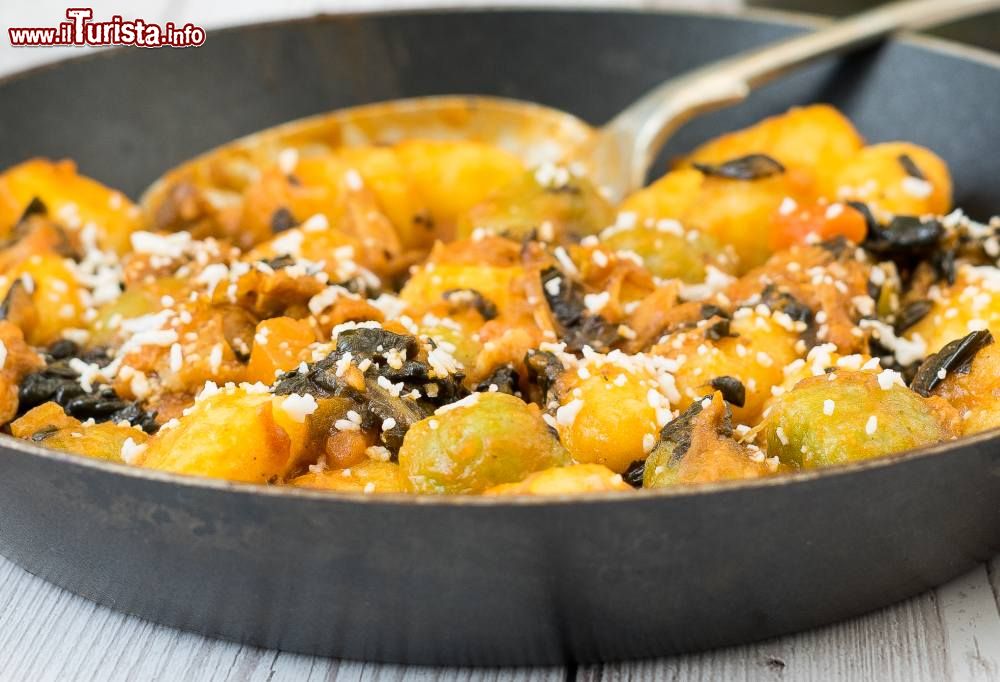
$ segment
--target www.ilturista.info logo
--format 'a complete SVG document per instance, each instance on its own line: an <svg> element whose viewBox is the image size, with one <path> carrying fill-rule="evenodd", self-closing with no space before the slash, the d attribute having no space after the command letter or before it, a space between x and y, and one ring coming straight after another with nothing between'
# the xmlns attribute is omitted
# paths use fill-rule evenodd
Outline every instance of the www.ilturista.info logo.
<svg viewBox="0 0 1000 682"><path fill-rule="evenodd" d="M206 34L204 29L189 23L179 27L172 22L161 24L147 22L141 19L126 20L117 14L107 21L93 21L93 8L70 8L65 11L67 20L54 27L12 27L8 29L9 39L12 46L77 46L128 45L151 48L200 46L205 42Z"/></svg>

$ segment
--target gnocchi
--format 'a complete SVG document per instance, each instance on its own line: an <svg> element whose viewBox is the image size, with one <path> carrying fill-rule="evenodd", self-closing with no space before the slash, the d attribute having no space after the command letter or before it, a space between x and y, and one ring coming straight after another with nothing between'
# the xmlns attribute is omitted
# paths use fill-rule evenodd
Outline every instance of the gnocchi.
<svg viewBox="0 0 1000 682"><path fill-rule="evenodd" d="M376 147L297 143L258 154L236 149L171 177L144 211L65 161L32 159L0 173L0 419L13 437L78 455L184 475L359 495L390 494L524 496L631 491L764 477L885 456L1000 426L994 331L1000 330L1000 223L978 223L953 208L949 167L932 151L910 142L866 144L849 120L828 105L800 107L706 142L615 207L574 164L529 166L508 152L480 141L410 139Z"/></svg>

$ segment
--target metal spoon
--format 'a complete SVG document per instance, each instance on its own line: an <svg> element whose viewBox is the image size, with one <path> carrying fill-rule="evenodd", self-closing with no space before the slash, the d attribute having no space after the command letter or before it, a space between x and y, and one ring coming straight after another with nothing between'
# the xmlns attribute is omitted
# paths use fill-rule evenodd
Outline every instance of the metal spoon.
<svg viewBox="0 0 1000 682"><path fill-rule="evenodd" d="M241 165L249 171L255 161L278 158L282 151L319 145L331 147L388 144L407 138L472 139L499 145L521 156L529 165L549 161L580 161L593 179L615 202L643 185L650 166L669 136L692 117L742 101L754 88L817 59L867 45L902 29L924 28L1000 8L1000 0L903 0L860 13L814 32L786 39L702 67L658 85L597 130L573 115L532 103L489 97L427 97L356 107L303 119L261 131L211 151L172 170L150 186L141 200L146 211L155 211L175 183L185 179L209 185L226 168L224 188L238 188Z"/></svg>

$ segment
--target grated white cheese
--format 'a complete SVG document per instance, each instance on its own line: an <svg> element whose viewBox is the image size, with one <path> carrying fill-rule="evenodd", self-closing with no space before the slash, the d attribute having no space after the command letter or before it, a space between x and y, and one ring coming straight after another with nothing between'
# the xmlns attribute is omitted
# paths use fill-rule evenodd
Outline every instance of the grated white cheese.
<svg viewBox="0 0 1000 682"><path fill-rule="evenodd" d="M196 395L195 400L196 403L210 398L221 393L220 389L214 381L207 381L200 392Z"/></svg>
<svg viewBox="0 0 1000 682"><path fill-rule="evenodd" d="M301 395L293 393L287 396L280 404L280 408L294 421L298 423L304 423L306 418L318 410L318 404L314 397L309 394Z"/></svg>
<svg viewBox="0 0 1000 682"><path fill-rule="evenodd" d="M350 365L353 359L353 355L349 350L335 362L335 375L338 377L343 377Z"/></svg>
<svg viewBox="0 0 1000 682"><path fill-rule="evenodd" d="M135 464L139 457L147 448L147 444L137 444L132 437L128 437L121 446L120 455L123 461L128 464Z"/></svg>
<svg viewBox="0 0 1000 682"><path fill-rule="evenodd" d="M877 417L875 415L871 415L866 422L865 431L867 435L873 435L877 429L878 423Z"/></svg>
<svg viewBox="0 0 1000 682"><path fill-rule="evenodd" d="M881 344L893 352L898 364L905 366L921 360L925 357L927 350L927 345L923 338L917 333L913 334L911 340L904 337L897 337L892 327L882 321L869 319L862 319L859 323L861 327L873 330Z"/></svg>
<svg viewBox="0 0 1000 682"><path fill-rule="evenodd" d="M877 380L882 391L891 389L893 385L905 386L900 373L890 369L886 369L877 374Z"/></svg>
<svg viewBox="0 0 1000 682"><path fill-rule="evenodd" d="M318 315L325 310L330 307L344 294L349 292L341 286L329 286L312 297L308 303L308 309L314 315Z"/></svg>
<svg viewBox="0 0 1000 682"><path fill-rule="evenodd" d="M183 364L183 353L181 345L178 343L173 343L170 348L169 355L169 366L171 371L175 373L179 372L182 368Z"/></svg>
<svg viewBox="0 0 1000 682"><path fill-rule="evenodd" d="M460 400L441 406L435 410L435 415L441 415L458 408L469 407L476 405L478 403L481 393L473 393Z"/></svg>
<svg viewBox="0 0 1000 682"><path fill-rule="evenodd" d="M301 229L305 232L315 232L327 230L329 227L329 222L326 216L318 213L306 219L301 225Z"/></svg>
<svg viewBox="0 0 1000 682"><path fill-rule="evenodd" d="M552 242L555 238L555 228L551 221L545 220L539 225L538 232L538 240L545 242Z"/></svg>
<svg viewBox="0 0 1000 682"><path fill-rule="evenodd" d="M584 297L584 305L591 313L598 313L606 306L610 299L610 292L604 290L604 292L592 294L586 294Z"/></svg>
<svg viewBox="0 0 1000 682"><path fill-rule="evenodd" d="M377 385L384 389L394 397L399 397L404 387L403 382L393 383L390 380L383 376L378 376L376 380Z"/></svg>
<svg viewBox="0 0 1000 682"><path fill-rule="evenodd" d="M571 258L569 256L564 247L560 246L553 251L553 254L560 264L565 272L572 277L578 276L579 272Z"/></svg>
<svg viewBox="0 0 1000 682"><path fill-rule="evenodd" d="M283 149L278 153L277 160L279 168L284 175L289 175L293 174L298 163L299 159L299 153L297 149L289 147Z"/></svg>
<svg viewBox="0 0 1000 682"><path fill-rule="evenodd" d="M427 361L431 368L434 376L444 378L461 370L464 366L451 354L455 349L454 345L437 339L437 346L428 351L427 356Z"/></svg>
<svg viewBox="0 0 1000 682"><path fill-rule="evenodd" d="M327 470L327 466L326 455L324 454L319 457L319 458L316 464L309 465L308 469L310 473L317 474L321 474Z"/></svg>
<svg viewBox="0 0 1000 682"><path fill-rule="evenodd" d="M390 294L382 293L375 299L369 299L368 303L380 310L383 314L386 320L395 320L401 318L406 310L407 304L401 299Z"/></svg>
<svg viewBox="0 0 1000 682"><path fill-rule="evenodd" d="M644 453L648 454L656 445L656 436L651 433L644 434L642 444Z"/></svg>
<svg viewBox="0 0 1000 682"><path fill-rule="evenodd" d="M905 193L916 198L927 198L932 194L933 190L932 184L926 180L907 175L902 181L902 188Z"/></svg>
<svg viewBox="0 0 1000 682"><path fill-rule="evenodd" d="M391 458L391 452L386 448L382 446L369 446L365 452L368 457L374 460L382 462L388 462Z"/></svg>
<svg viewBox="0 0 1000 682"><path fill-rule="evenodd" d="M217 374L219 372L223 358L223 349L221 344L217 343L212 348L209 355L209 360L210 370L213 374Z"/></svg>
<svg viewBox="0 0 1000 682"><path fill-rule="evenodd" d="M566 426L572 426L577 416L584 405L583 399L574 399L568 403L559 407L556 411L556 421L559 425Z"/></svg>
<svg viewBox="0 0 1000 682"><path fill-rule="evenodd" d="M78 358L71 358L68 363L70 368L74 370L79 376L79 382L84 391L89 393L93 391L94 384L105 378L101 368L95 363L89 364Z"/></svg>
<svg viewBox="0 0 1000 682"><path fill-rule="evenodd" d="M348 419L337 419L334 424L334 428L340 431L360 431L360 426L352 421Z"/></svg>
<svg viewBox="0 0 1000 682"><path fill-rule="evenodd" d="M20 280L27 294L33 294L35 290L35 282L30 273L25 272L20 276Z"/></svg>
<svg viewBox="0 0 1000 682"><path fill-rule="evenodd" d="M182 257L191 245L192 241L190 233L184 231L167 234L161 234L145 231L135 231L130 236L131 244L134 252L166 257L172 259Z"/></svg>
<svg viewBox="0 0 1000 682"><path fill-rule="evenodd" d="M73 328L64 328L61 334L63 338L70 340L81 346L86 345L90 338L90 333L87 329Z"/></svg>
<svg viewBox="0 0 1000 682"><path fill-rule="evenodd" d="M723 290L736 280L735 278L711 265L706 265L706 278L704 282L700 284L687 284L681 283L681 297L688 301L698 301L707 299Z"/></svg>
<svg viewBox="0 0 1000 682"><path fill-rule="evenodd" d="M228 267L221 263L213 263L204 268L194 281L200 284L204 284L206 293L212 296L219 283L228 280L230 276L230 271Z"/></svg>
<svg viewBox="0 0 1000 682"><path fill-rule="evenodd" d="M571 177L570 170L565 167L547 161L539 165L535 170L534 177L537 183L544 188L560 188L566 186L570 181Z"/></svg>
<svg viewBox="0 0 1000 682"><path fill-rule="evenodd" d="M301 228L293 228L285 231L278 237L272 240L271 246L275 253L288 255L294 257L300 256L302 244L304 240L304 234Z"/></svg>
<svg viewBox="0 0 1000 682"><path fill-rule="evenodd" d="M789 440L787 437L783 428L780 426L776 428L775 433L782 445L789 445Z"/></svg>
<svg viewBox="0 0 1000 682"><path fill-rule="evenodd" d="M363 178L357 170L353 169L349 169L345 172L344 179L347 187L353 191L360 191L364 185Z"/></svg>

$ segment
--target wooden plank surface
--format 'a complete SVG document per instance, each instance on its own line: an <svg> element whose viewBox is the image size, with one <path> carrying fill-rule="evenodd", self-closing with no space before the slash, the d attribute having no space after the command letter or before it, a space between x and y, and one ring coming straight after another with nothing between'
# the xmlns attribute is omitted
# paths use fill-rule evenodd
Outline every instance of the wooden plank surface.
<svg viewBox="0 0 1000 682"><path fill-rule="evenodd" d="M933 592L866 616L821 629L756 644L673 658L566 669L437 669L351 662L290 654L214 640L160 626L107 609L45 583L0 558L0 680L75 680L101 682L133 680L239 681L326 680L342 682L443 680L556 682L576 678L588 682L751 680L809 681L880 680L907 682L923 680L1000 680L1000 615L996 595L1000 558Z"/></svg>

